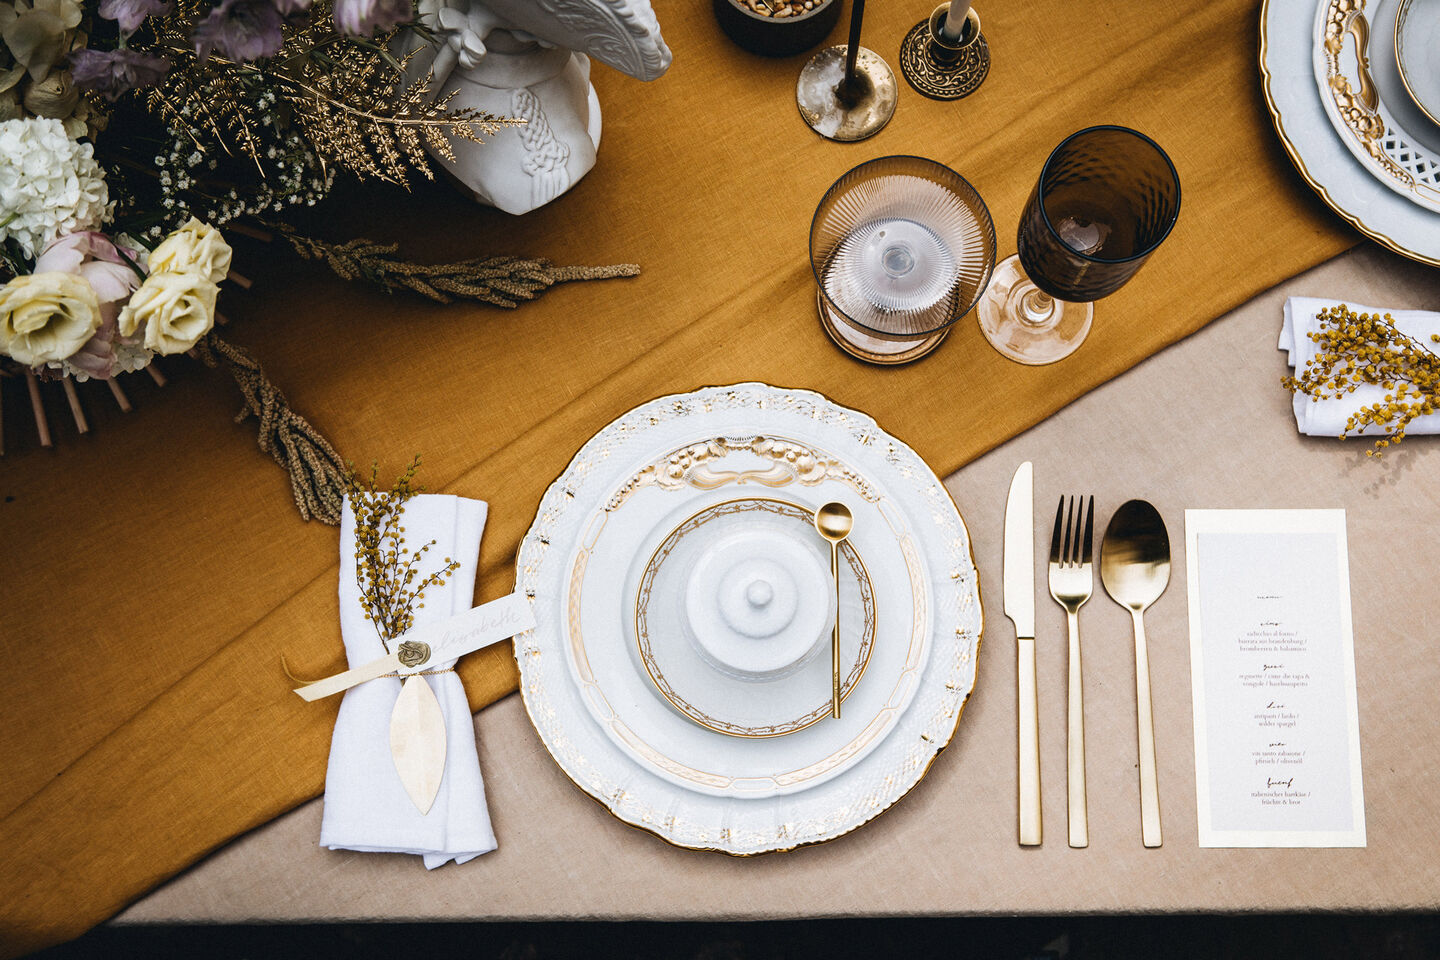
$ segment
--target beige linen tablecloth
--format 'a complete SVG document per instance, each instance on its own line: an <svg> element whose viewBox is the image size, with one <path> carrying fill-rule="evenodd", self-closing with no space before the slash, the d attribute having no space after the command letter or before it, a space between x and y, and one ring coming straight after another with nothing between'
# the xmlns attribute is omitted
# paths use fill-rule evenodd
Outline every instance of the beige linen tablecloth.
<svg viewBox="0 0 1440 960"><path fill-rule="evenodd" d="M1440 308L1440 274L1367 246L1272 290L965 467L947 481L973 535L986 618L977 686L952 743L916 790L871 824L828 844L747 860L680 850L618 822L571 784L547 755L515 695L477 715L477 731L500 850L466 866L426 873L409 857L333 853L317 848L320 803L310 803L226 848L124 912L119 923L431 918L460 919L778 918L835 915L1437 909L1440 905L1440 795L1429 786L1440 763L1440 741L1432 735L1440 680L1433 578L1440 567L1440 439L1415 437L1377 463L1364 457L1365 443L1298 437L1276 345L1283 296L1300 293L1405 307ZM1347 511L1368 848L1323 850L1201 850L1197 845L1183 523L1185 507L1342 507ZM1002 513L1011 472L1025 458L1035 461L1036 556L1048 550L1047 522L1059 493L1095 493L1099 525L1126 498L1154 501L1168 524L1177 558L1169 589L1147 615L1165 844L1151 851L1140 846L1132 657L1129 617L1100 591L1081 613L1086 689L1091 847L1072 851L1065 841L1065 633L1063 612L1040 591L1037 602L1045 844L1028 850L1016 845L1013 627L1001 613ZM1101 303L1097 331L1116 321L1117 309Z"/></svg>
<svg viewBox="0 0 1440 960"><path fill-rule="evenodd" d="M798 119L793 88L802 58L762 60L726 42L703 2L659 4L675 66L649 86L596 67L605 131L597 168L561 199L520 219L469 205L443 184L403 193L346 191L308 226L325 238L400 239L425 260L503 253L547 256L561 263L641 262L638 279L566 286L515 312L386 296L247 246L235 263L256 285L223 293L229 338L253 351L298 411L324 430L343 455L396 472L419 451L428 487L492 503L476 592L484 600L510 590L516 546L546 487L590 435L636 403L668 393L751 379L815 390L871 414L945 474L1264 289L1353 245L1358 239L1305 188L1277 142L1259 92L1254 0L1199 4L998 2L983 13L995 63L983 89L961 103L933 103L902 87L897 115L878 137L857 145L822 141ZM56 452L11 442L0 475L0 584L5 598L0 653L12 663L43 649L45 670L0 670L0 719L8 737L0 788L0 956L77 934L219 845L320 793L335 707L298 701L279 665L282 654L302 677L340 669L334 529L297 521L284 474L254 449L252 430L228 423L238 401L229 379L176 359L164 394L132 377L135 414L121 416L99 385L91 385L93 435L79 438L62 428ZM921 153L961 170L992 208L1002 256L1012 251L1017 218L1050 149L1078 127L1103 122L1128 124L1148 132L1172 154L1185 190L1178 226L1136 279L1109 299L1089 340L1066 364L1036 370L1004 361L967 323L934 355L901 370L866 367L834 350L817 323L806 239L815 203L849 166L884 154ZM460 666L473 707L514 689L514 662L500 645ZM926 11L906 3L871 4L864 38L894 63L902 36ZM9 437L27 431L23 394L7 383Z"/></svg>

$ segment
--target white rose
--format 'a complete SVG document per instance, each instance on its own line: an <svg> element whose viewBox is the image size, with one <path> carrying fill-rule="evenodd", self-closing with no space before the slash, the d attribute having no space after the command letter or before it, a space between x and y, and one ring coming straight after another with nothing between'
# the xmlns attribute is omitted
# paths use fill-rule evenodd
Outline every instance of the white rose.
<svg viewBox="0 0 1440 960"><path fill-rule="evenodd" d="M32 367L69 358L89 341L101 324L99 301L90 284L78 275L61 272L45 272L14 278L0 290L0 349L18 362Z"/></svg>
<svg viewBox="0 0 1440 960"><path fill-rule="evenodd" d="M217 229L192 217L189 221L172 233L153 250L147 263L151 272L196 273L217 284L227 275L231 263L232 251Z"/></svg>
<svg viewBox="0 0 1440 960"><path fill-rule="evenodd" d="M156 272L149 275L119 314L118 323L121 334L130 338L143 326L145 347L159 354L166 355L187 351L214 325L216 299L218 292L218 285L195 273Z"/></svg>

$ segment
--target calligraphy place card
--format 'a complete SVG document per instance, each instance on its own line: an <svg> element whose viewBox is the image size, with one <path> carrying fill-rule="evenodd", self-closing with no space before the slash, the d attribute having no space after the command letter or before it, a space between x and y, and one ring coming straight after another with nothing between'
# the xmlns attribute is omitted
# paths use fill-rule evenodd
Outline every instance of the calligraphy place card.
<svg viewBox="0 0 1440 960"><path fill-rule="evenodd" d="M1364 847L1366 842L1344 510L1187 510L1186 522L1199 843L1200 847Z"/></svg>

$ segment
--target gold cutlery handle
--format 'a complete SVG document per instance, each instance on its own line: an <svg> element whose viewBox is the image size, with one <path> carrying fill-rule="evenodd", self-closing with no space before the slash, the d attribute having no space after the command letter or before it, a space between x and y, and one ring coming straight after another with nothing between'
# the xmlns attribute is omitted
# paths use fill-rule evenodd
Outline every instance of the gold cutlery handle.
<svg viewBox="0 0 1440 960"><path fill-rule="evenodd" d="M1074 848L1088 847L1088 827L1084 719L1081 655L1077 611L1067 609L1069 649L1068 656L1068 739L1067 762L1068 812L1069 845Z"/></svg>
<svg viewBox="0 0 1440 960"><path fill-rule="evenodd" d="M1040 845L1042 840L1041 797L1035 638L1031 637L1017 637L1018 771L1019 844L1026 846Z"/></svg>
<svg viewBox="0 0 1440 960"><path fill-rule="evenodd" d="M831 645L832 663L832 718L841 718L841 696L842 692L841 669L840 625L840 587L838 557L838 544L831 540L830 545L832 578L835 586L836 606Z"/></svg>
<svg viewBox="0 0 1440 960"><path fill-rule="evenodd" d="M1131 610L1134 627L1137 695L1137 725L1142 831L1142 840L1145 848L1161 847L1162 840L1153 716L1146 638L1142 611Z"/></svg>

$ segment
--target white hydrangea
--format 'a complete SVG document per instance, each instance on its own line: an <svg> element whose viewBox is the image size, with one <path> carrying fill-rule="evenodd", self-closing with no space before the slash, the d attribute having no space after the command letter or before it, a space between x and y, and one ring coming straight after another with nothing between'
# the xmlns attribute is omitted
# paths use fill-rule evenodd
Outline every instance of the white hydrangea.
<svg viewBox="0 0 1440 960"><path fill-rule="evenodd" d="M76 231L99 228L112 215L113 205L109 202L108 190L91 144L77 142L66 135L62 121L43 117L0 121L0 241L13 237L31 259L50 239Z"/></svg>

